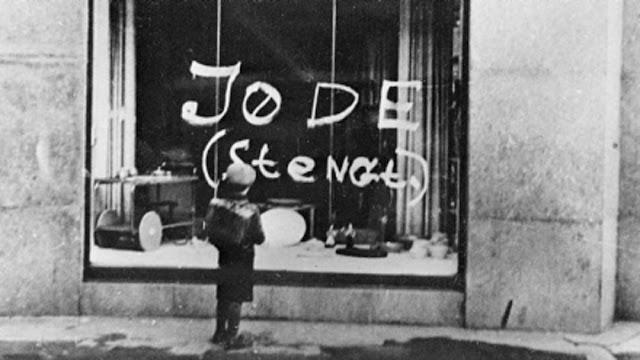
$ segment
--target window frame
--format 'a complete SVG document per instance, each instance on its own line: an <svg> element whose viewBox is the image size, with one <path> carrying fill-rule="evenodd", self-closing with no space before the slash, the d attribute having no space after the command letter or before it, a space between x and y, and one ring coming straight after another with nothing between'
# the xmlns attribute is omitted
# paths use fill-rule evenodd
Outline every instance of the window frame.
<svg viewBox="0 0 640 360"><path fill-rule="evenodd" d="M460 94L462 126L460 139L463 151L460 157L460 172L458 204L458 272L451 276L428 276L342 273L318 273L289 271L255 270L255 285L315 287L339 287L444 289L465 292L465 274L467 254L467 235L466 230L468 206L467 198L468 140L468 60L469 0L461 0L462 59L460 63L461 79ZM116 267L92 266L89 259L93 229L92 178L90 174L85 176L85 230L83 254L83 281L90 282L174 283L189 284L215 284L219 276L219 269L184 269L160 267ZM85 165L88 172L92 167L92 146L95 136L93 126L95 90L93 84L95 78L94 67L96 62L106 62L110 59L97 59L95 50L96 14L97 0L91 0L88 7L88 55L89 63L87 67L87 106L86 159Z"/></svg>

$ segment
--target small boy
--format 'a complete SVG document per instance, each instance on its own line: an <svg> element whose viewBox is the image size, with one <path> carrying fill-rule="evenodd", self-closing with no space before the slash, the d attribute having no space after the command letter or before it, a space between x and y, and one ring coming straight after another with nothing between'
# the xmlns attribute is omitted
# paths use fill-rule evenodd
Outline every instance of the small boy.
<svg viewBox="0 0 640 360"><path fill-rule="evenodd" d="M256 179L256 171L250 166L243 163L233 163L227 168L219 189L219 197L212 199L209 205L204 221L205 233L209 240L219 251L219 272L220 276L217 287L216 329L211 342L218 344L223 343L226 349L236 347L239 342L238 336L242 302L249 302L253 300L254 245L258 245L264 242L264 236L258 207L248 201L247 194Z"/></svg>

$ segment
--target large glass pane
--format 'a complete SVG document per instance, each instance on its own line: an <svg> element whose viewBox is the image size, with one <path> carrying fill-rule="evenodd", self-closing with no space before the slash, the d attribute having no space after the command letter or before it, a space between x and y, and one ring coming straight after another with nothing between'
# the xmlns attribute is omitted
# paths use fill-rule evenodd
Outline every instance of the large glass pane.
<svg viewBox="0 0 640 360"><path fill-rule="evenodd" d="M233 98L229 112L220 125L231 130L220 146L221 157L219 166L224 169L230 160L226 153L231 144L241 139L250 139L250 148L242 153L242 159L248 163L258 158L262 149L268 147L267 158L276 162L276 166L267 166L265 172L258 170L258 180L251 192L254 201L267 202L271 199L291 198L306 203L313 203L321 209L326 208L328 201L328 188L322 165L329 151L328 129L307 130L307 119L311 114L315 88L318 82L330 82L331 62L332 9L330 0L301 0L283 1L227 0L222 2L221 60L225 64L241 63L241 73L233 87ZM276 89L281 96L281 109L269 124L257 126L246 121L242 112L244 96L248 87L257 82L266 83ZM315 160L317 165L310 175L318 180L309 184L294 181L287 172L288 163L297 155L305 155ZM258 91L247 99L247 109L252 112L265 97L264 92ZM273 110L274 102L270 101L257 115L267 114ZM319 210L317 222L326 224L325 211ZM322 101L317 112L328 111ZM268 175L278 171L279 176Z"/></svg>
<svg viewBox="0 0 640 360"><path fill-rule="evenodd" d="M340 164L346 156L352 163L360 156L378 164L370 171L376 175L383 171L390 160L395 159L395 130L379 130L378 125L378 112L380 104L380 96L383 80L396 80L398 71L398 37L400 32L399 19L399 2L394 0L373 1L369 0L337 1L337 14L335 56L335 82L349 86L359 94L358 104L349 117L334 126L333 155ZM352 224L357 228L370 228L392 234L394 225L393 208L393 191L381 180L361 183L364 168L355 174L359 184L354 184L352 179L336 183L333 199L337 228ZM350 100L344 95L335 97L335 107L342 110ZM387 224L381 223L386 220Z"/></svg>
<svg viewBox="0 0 640 360"><path fill-rule="evenodd" d="M189 227L169 228L166 222L203 216L215 191L207 176L217 181L232 159L233 148L240 159L255 166L259 175L249 197L266 211L278 206L303 205L307 231L303 241L291 247L258 247L255 269L288 271L388 275L439 276L454 275L458 268L454 245L448 259L428 259L426 253L410 252L400 240L427 238L439 230L450 236L457 233L457 199L460 169L456 167L463 152L459 144L462 110L453 93L453 66L459 63L460 32L455 32L455 2L411 0L189 0L181 1L135 1L135 29L125 29L135 33L136 77L136 166L140 174L154 174L156 170L169 171L171 175L196 175L196 182L180 182L137 189L132 204L154 204L163 224L163 245L157 250L144 252L104 247L91 249L91 262L102 266L217 268L217 251L208 243L193 243ZM326 246L328 229L344 229L350 225L360 232L358 247L389 250L375 260L335 253L346 246L344 231L333 246ZM293 159L302 157L315 163L302 181L288 169ZM220 117L217 123L198 127L184 118L188 103L197 103L197 109L190 108L195 118ZM418 131L380 127L380 114L395 121L410 121L419 127ZM410 111L389 109L381 112L383 96L393 103L413 104ZM345 112L339 121L320 125L313 121ZM212 76L218 70L239 68L237 76ZM406 88L394 87L384 94L384 81L403 82ZM222 131L226 133L204 154L211 139ZM141 221L144 209L135 207L135 224ZM398 156L398 149L416 156ZM206 168L202 167L202 155L207 155Z"/></svg>

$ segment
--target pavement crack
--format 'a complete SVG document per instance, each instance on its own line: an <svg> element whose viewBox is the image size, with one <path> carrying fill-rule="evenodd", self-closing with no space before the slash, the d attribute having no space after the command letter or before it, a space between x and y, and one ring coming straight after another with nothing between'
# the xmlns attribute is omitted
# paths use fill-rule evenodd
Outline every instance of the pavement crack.
<svg viewBox="0 0 640 360"><path fill-rule="evenodd" d="M637 331L632 334L624 339L611 344L608 346L612 347L625 343L632 339L637 337L640 336L640 331Z"/></svg>
<svg viewBox="0 0 640 360"><path fill-rule="evenodd" d="M609 354L613 356L614 354L612 350L609 346L595 342L585 341L577 341L563 335L562 339L576 347L583 346L592 346L600 348L604 350Z"/></svg>
<svg viewBox="0 0 640 360"><path fill-rule="evenodd" d="M623 338L615 342L608 344L604 344L593 341L580 341L572 339L567 336L563 336L562 339L567 342L575 346L586 345L598 347L607 351L609 354L614 355L613 348L619 345L626 343L630 340L636 338L640 336L640 331L636 331L630 335Z"/></svg>

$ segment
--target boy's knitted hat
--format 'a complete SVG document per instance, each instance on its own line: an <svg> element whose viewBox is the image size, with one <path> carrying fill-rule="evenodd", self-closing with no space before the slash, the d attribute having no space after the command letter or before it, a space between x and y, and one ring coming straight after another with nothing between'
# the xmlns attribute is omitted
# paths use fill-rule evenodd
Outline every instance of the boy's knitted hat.
<svg viewBox="0 0 640 360"><path fill-rule="evenodd" d="M245 187L249 187L255 182L256 178L256 173L254 169L250 165L243 163L235 162L228 166L222 179L228 184L230 184Z"/></svg>

